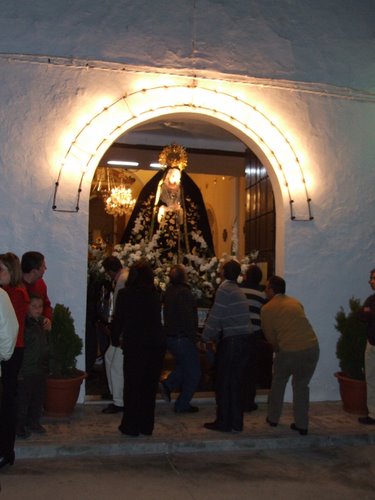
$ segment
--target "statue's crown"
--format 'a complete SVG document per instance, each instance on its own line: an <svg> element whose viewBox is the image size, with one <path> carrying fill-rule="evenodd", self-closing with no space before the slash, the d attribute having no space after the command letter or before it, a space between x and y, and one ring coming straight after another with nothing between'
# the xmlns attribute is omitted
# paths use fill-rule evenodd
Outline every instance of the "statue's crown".
<svg viewBox="0 0 375 500"><path fill-rule="evenodd" d="M177 168L181 170L185 169L187 165L187 154L185 149L181 146L173 143L171 145L164 147L162 151L159 156L159 163L165 168Z"/></svg>

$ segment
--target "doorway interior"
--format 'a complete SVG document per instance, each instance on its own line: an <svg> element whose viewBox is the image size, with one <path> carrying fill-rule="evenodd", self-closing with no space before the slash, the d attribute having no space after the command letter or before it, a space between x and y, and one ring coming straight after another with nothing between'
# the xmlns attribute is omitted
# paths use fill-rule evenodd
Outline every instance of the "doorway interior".
<svg viewBox="0 0 375 500"><path fill-rule="evenodd" d="M188 155L188 172L200 187L208 212L217 256L231 252L231 233L236 222L240 242L239 249L244 256L256 251L257 255L255 260L265 262L267 275L274 273L275 259L275 205L271 182L266 169L254 153L247 148L238 138L221 128L198 119L174 120L156 121L137 128L124 134L108 150L99 163L98 168L107 169L121 168L127 175L135 179L133 183L133 196L136 197L142 187L155 173L152 164L156 163L161 150L166 144L177 143L186 148ZM99 241L105 244L109 253L120 240L130 214L119 217L106 213L104 199L99 192L92 192L90 198L89 227L89 244L95 245ZM96 398L107 393L104 365L100 363L101 353L98 338L99 332L87 326L86 335L86 368L89 374L86 384L86 395L87 399ZM212 390L212 362L202 355L202 378L199 390L203 392ZM265 365L261 385L268 385L270 378L270 367ZM173 361L167 354L164 370L164 375L171 369ZM138 163L130 167L117 165L122 161ZM236 184L237 188L227 189L232 184ZM117 162L115 167L107 162ZM91 346L95 336L95 347ZM92 299L88 292L88 302ZM88 303L88 311L92 310ZM231 190L232 196L227 195Z"/></svg>

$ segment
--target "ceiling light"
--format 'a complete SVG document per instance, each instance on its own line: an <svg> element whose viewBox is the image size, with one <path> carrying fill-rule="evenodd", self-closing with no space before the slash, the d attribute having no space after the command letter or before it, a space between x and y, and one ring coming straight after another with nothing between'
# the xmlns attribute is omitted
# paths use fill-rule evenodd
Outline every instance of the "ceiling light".
<svg viewBox="0 0 375 500"><path fill-rule="evenodd" d="M105 210L109 215L118 216L122 216L129 213L133 210L136 200L132 196L132 192L131 188L127 188L123 186L112 188L109 197L105 199Z"/></svg>
<svg viewBox="0 0 375 500"><path fill-rule="evenodd" d="M108 163L107 164L113 165L124 166L135 167L139 166L139 163L137 162L130 161L114 160L110 160L106 162Z"/></svg>

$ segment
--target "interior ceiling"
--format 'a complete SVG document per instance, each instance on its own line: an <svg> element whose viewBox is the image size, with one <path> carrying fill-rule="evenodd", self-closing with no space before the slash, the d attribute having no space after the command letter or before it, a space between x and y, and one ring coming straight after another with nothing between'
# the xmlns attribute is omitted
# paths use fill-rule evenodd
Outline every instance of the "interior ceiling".
<svg viewBox="0 0 375 500"><path fill-rule="evenodd" d="M220 127L203 120L180 115L172 117L168 116L161 119L147 122L125 133L110 147L101 160L100 165L105 166L109 160L126 160L139 162L139 168L148 169L151 162L157 162L160 151L163 147L172 143L180 144L188 150L188 173L207 173L239 176L244 174L244 155L246 147L241 141L232 134Z"/></svg>
<svg viewBox="0 0 375 500"><path fill-rule="evenodd" d="M147 134L163 140L163 144L170 144L170 138L178 138L187 148L189 143L198 141L202 142L206 141L208 144L208 148L211 148L210 143L223 143L224 149L228 151L228 145L231 145L234 151L238 150L239 144L242 144L236 137L222 128L201 119L188 118L174 119L168 117L162 120L149 122L139 126L135 129L125 134L120 139L121 143L123 138L127 139L141 135Z"/></svg>

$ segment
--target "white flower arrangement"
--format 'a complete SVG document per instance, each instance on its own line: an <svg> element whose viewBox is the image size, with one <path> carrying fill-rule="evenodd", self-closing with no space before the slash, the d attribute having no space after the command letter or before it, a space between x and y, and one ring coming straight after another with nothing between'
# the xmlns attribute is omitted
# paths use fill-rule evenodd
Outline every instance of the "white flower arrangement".
<svg viewBox="0 0 375 500"><path fill-rule="evenodd" d="M149 198L144 204L144 210L137 216L132 233L132 241L125 244L119 244L114 247L112 254L120 259L124 267L128 268L141 259L147 259L153 267L155 279L155 284L163 293L169 282L169 273L172 266L181 260L176 247L176 233L177 229L174 217L165 217L164 221L153 235L149 241L148 236L151 232L153 199ZM191 240L194 244L189 253L184 254L182 260L187 272L188 282L200 305L209 306L212 301L216 290L221 281L220 271L222 266L227 260L236 259L241 265L241 271L244 275L251 258L246 257L240 261L235 257L238 247L238 230L236 220L233 226L231 255L224 254L220 259L214 256L208 256L207 244L201 232L198 228L195 215L196 207L190 198L187 207L187 216L192 223L193 229L190 233ZM102 263L108 253L105 245L95 246L89 247L89 278L103 279L105 275ZM242 281L241 275L238 281Z"/></svg>
<svg viewBox="0 0 375 500"><path fill-rule="evenodd" d="M234 258L241 264L241 274L238 280L239 283L243 280L242 275L244 275L250 262L249 256L239 261L235 256L225 254L219 259L215 257L206 258L192 253L184 256L184 263L188 278L188 282L199 304L206 307L210 305L212 301L216 290L221 281L220 271L224 263L229 260ZM112 255L117 256L125 267L129 267L137 261L143 259L147 259L153 267L155 285L164 293L169 282L169 274L171 267L176 263L173 261L162 261L160 258L160 252L157 247L157 234L153 239L148 243L143 241L133 244L116 245L113 250ZM93 272L96 276L105 275L102 263L106 255L106 248L99 249L90 247L91 258L89 262L89 274Z"/></svg>
<svg viewBox="0 0 375 500"><path fill-rule="evenodd" d="M157 246L158 234L157 232L149 243L144 240L134 244L128 243L121 245L119 244L114 247L112 254L118 258L122 263L124 267L129 267L141 259L147 259L153 267L155 279L155 285L164 292L169 282L169 274L171 267L176 263L174 257L169 261L163 256ZM213 298L216 288L220 282L219 275L220 267L224 259L219 260L215 257L206 258L199 255L197 248L193 248L194 253L188 254L184 256L184 264L187 272L188 282L191 287L194 294L199 301L209 300ZM106 247L98 248L89 246L89 252L91 257L89 260L89 274L99 276L105 272L102 263L106 255ZM204 248L206 245L202 237L197 233L195 241Z"/></svg>

